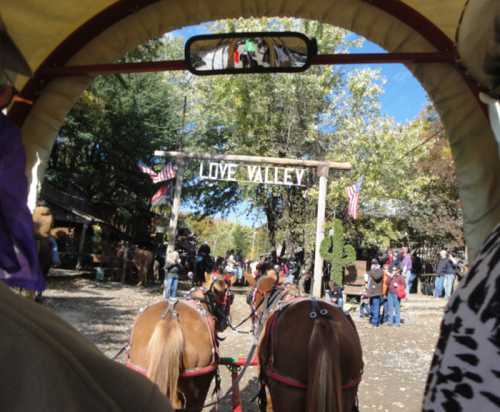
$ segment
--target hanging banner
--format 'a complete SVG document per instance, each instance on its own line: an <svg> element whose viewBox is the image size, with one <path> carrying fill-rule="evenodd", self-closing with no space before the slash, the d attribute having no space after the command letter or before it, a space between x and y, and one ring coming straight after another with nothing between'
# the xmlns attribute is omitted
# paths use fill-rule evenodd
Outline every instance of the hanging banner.
<svg viewBox="0 0 500 412"><path fill-rule="evenodd" d="M235 163L204 161L200 161L199 170L199 178L206 180L216 180L240 182L246 182L258 184L268 184L290 186L304 186L307 169L303 168L250 165Z"/></svg>

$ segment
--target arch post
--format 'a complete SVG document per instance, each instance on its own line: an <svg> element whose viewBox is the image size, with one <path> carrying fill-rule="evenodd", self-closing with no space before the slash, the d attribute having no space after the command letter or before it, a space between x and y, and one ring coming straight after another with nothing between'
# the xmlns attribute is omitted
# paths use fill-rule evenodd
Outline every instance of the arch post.
<svg viewBox="0 0 500 412"><path fill-rule="evenodd" d="M324 237L326 202L327 189L329 170L328 164L318 165L317 172L319 179L319 191L316 228L315 253L313 289L313 296L317 298L321 298L321 291L323 271L323 259L320 252L321 243Z"/></svg>

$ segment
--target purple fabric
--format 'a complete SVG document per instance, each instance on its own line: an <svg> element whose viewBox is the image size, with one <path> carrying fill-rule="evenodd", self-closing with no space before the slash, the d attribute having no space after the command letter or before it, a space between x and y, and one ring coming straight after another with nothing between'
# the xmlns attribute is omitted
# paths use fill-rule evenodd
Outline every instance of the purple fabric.
<svg viewBox="0 0 500 412"><path fill-rule="evenodd" d="M404 271L411 271L412 269L412 260L410 255L408 254L406 254L403 258L402 264L401 265L401 269Z"/></svg>
<svg viewBox="0 0 500 412"><path fill-rule="evenodd" d="M27 205L28 188L25 173L26 158L22 143L20 130L0 112L0 247L0 279L6 282L9 286L18 287L40 291L45 288L45 284L38 260L35 241L32 217Z"/></svg>

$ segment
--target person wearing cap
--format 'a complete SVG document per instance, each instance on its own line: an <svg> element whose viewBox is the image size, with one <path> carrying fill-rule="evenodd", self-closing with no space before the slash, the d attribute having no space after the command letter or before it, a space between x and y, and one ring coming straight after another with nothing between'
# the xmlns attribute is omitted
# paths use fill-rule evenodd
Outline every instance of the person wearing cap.
<svg viewBox="0 0 500 412"><path fill-rule="evenodd" d="M380 265L377 259L372 259L371 263L371 267L368 273L368 281L367 294L369 298L370 302L370 311L371 309L370 323L375 327L380 326L380 309L383 291L383 273L380 267Z"/></svg>

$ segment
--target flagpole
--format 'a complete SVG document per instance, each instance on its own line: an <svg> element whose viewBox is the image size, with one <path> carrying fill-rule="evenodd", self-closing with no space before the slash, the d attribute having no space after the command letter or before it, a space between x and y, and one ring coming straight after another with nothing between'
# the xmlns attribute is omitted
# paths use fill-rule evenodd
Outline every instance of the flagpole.
<svg viewBox="0 0 500 412"><path fill-rule="evenodd" d="M182 157L177 157L176 162L177 168L175 180L175 191L172 205L170 221L169 223L168 238L167 254L173 252L175 249L175 244L178 220L180 211L184 169L185 161ZM187 96L184 97L182 120L182 125L181 130L178 136L178 149L182 150L184 133L185 131L185 120L187 108Z"/></svg>

